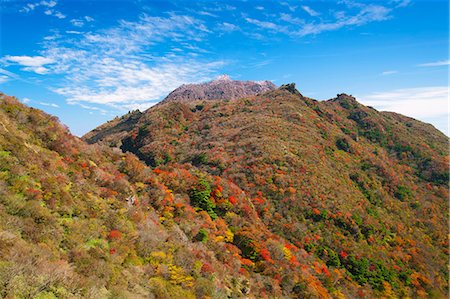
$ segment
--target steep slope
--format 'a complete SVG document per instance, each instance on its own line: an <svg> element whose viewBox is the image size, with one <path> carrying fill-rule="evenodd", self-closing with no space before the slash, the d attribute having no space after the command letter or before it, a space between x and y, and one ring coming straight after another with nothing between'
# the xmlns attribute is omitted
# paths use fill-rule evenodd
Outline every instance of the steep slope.
<svg viewBox="0 0 450 299"><path fill-rule="evenodd" d="M267 81L256 82L252 81L243 81L231 80L227 75L223 75L214 80L206 83L182 85L169 94L161 103L165 103L173 101L192 101L199 100L212 101L236 99L258 94L277 89L273 82ZM134 128L142 115L138 110L129 112L129 113L121 117L110 121L102 125L83 136L83 139L90 144L101 141L111 146L118 146L115 142L124 138L128 132ZM195 109L201 109L202 105L192 108Z"/></svg>
<svg viewBox="0 0 450 299"><path fill-rule="evenodd" d="M189 197L203 200L201 188L216 188L215 179L187 165L178 169L170 178L171 185L176 187L177 192L170 190L165 183L168 179L164 173L154 172L130 154L125 154L107 147L88 145L70 134L55 118L40 111L20 104L16 99L0 94L0 298L166 298L241 297L248 293L249 287L256 280L239 272L240 261L231 244L234 235L223 220L212 222L210 216L202 210L194 210L189 204ZM214 183L206 185L207 180Z"/></svg>
<svg viewBox="0 0 450 299"><path fill-rule="evenodd" d="M221 188L210 191L201 206L216 221L223 219L234 234L233 245L239 249L244 274L252 277L259 275L270 281L270 285L251 285L251 294L266 294L305 297L349 296L384 296L441 297L448 294L447 279L448 233L448 138L431 126L395 113L382 113L358 103L353 97L343 94L322 103L303 96L290 84L260 95L227 101L170 101L146 110L132 130L123 137L109 139L110 143L135 154L169 180L177 176L180 165L189 165L211 175ZM167 181L168 186L175 191L179 187ZM224 209L224 203L234 207L231 211ZM191 205L197 201L191 197Z"/></svg>
<svg viewBox="0 0 450 299"><path fill-rule="evenodd" d="M105 123L83 136L84 140L91 144L100 141L114 146L114 140L119 140L125 137L127 133L134 129L142 114L139 110L135 110L128 113L119 118L119 117Z"/></svg>

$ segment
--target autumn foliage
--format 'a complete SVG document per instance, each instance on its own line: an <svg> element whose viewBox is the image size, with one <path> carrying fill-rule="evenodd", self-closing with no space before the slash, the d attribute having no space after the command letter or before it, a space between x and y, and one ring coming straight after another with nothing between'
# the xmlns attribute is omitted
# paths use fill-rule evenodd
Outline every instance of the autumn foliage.
<svg viewBox="0 0 450 299"><path fill-rule="evenodd" d="M352 96L340 95L329 101L319 102L303 96L290 85L265 94L231 101L169 102L156 106L143 113L135 111L102 126L89 135L90 145L73 136L54 118L38 110L26 107L13 98L1 95L0 107L0 297L57 297L192 298L346 298L445 297L448 293L448 240L447 236L448 160L447 138L430 126L400 115L376 111L359 104Z"/></svg>

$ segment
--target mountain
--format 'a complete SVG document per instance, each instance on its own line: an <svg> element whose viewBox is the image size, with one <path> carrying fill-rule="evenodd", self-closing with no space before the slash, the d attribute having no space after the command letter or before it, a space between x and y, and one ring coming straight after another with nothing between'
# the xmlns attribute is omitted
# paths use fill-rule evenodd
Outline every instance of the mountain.
<svg viewBox="0 0 450 299"><path fill-rule="evenodd" d="M123 123L129 123L130 114L105 127L111 134L99 127L85 138L88 142L106 143L123 151L133 153L163 177L174 194L183 194L187 185L172 181L183 175L180 169L191 168L210 178L201 181L202 198L189 196L190 205L209 216L211 223L221 222L234 233L233 241L226 244L240 257L241 273L250 278L250 295L257 297L267 296L306 297L442 297L448 295L448 237L448 138L432 126L399 114L379 111L360 104L352 95L340 94L326 102L304 97L291 83L261 94L223 101L183 99L166 101L143 112L137 122L123 130ZM180 220L180 228L188 232L190 224ZM212 247L213 240L205 242Z"/></svg>
<svg viewBox="0 0 450 299"><path fill-rule="evenodd" d="M223 75L214 80L206 83L182 85L170 93L162 102L163 103L171 101L181 101L204 100L220 100L218 99L226 100L242 98L248 96L254 95L276 89L276 87L271 81L262 81L258 82L250 81L243 81L231 80L228 75Z"/></svg>
<svg viewBox="0 0 450 299"><path fill-rule="evenodd" d="M233 234L224 220L213 222L208 214L194 209L189 203L189 197L201 197L202 192L193 188L202 185L203 180L213 181L212 177L188 166L178 168L179 177L171 177L170 184L176 191L169 189L166 173L153 170L143 164L133 155L103 146L89 145L71 134L56 118L36 109L27 107L12 97L0 93L0 298L207 298L244 297L249 291L251 277L240 272L240 261L232 244Z"/></svg>
<svg viewBox="0 0 450 299"><path fill-rule="evenodd" d="M360 104L352 96L341 94L328 101L319 102L301 95L292 83L262 94L227 100L168 101L142 112L134 111L95 130L96 144L88 144L73 135L54 117L20 103L13 97L0 94L0 296L7 298L268 298L446 297L448 293L448 226L448 138L430 125L393 113L380 112Z"/></svg>
<svg viewBox="0 0 450 299"><path fill-rule="evenodd" d="M169 94L161 103L165 103L173 101L220 100L230 100L258 94L276 89L275 85L269 81L253 82L255 81L242 81L232 80L226 75L222 75L212 81L198 84L188 84L180 86ZM135 110L121 117L117 117L114 119L87 133L83 138L89 143L94 143L101 140L108 143L114 147L114 140L120 140L128 132L132 130L143 114L139 110Z"/></svg>

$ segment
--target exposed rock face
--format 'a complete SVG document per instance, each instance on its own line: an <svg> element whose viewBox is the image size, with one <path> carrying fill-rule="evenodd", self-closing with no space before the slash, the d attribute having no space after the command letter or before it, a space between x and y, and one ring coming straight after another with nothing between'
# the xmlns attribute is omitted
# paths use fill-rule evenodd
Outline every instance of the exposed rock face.
<svg viewBox="0 0 450 299"><path fill-rule="evenodd" d="M212 81L206 83L182 85L169 94L162 102L175 101L209 100L217 100L236 99L258 94L276 89L276 85L269 81L239 81L230 79L227 75L223 75Z"/></svg>

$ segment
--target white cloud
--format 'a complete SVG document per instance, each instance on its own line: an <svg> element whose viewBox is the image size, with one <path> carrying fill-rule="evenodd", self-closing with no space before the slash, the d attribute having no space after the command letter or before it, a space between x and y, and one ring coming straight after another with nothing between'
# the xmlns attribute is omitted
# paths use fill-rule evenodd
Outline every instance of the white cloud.
<svg viewBox="0 0 450 299"><path fill-rule="evenodd" d="M449 114L448 107L449 89L445 86L436 86L432 87L425 87L402 89L398 89L390 91L380 92L373 93L365 96L358 97L363 104L371 106L379 110L396 112L419 119L432 118L447 115Z"/></svg>
<svg viewBox="0 0 450 299"><path fill-rule="evenodd" d="M411 0L392 0L391 2L395 4L397 8L404 7L408 6L411 2Z"/></svg>
<svg viewBox="0 0 450 299"><path fill-rule="evenodd" d="M58 11L51 9L49 9L44 11L44 13L47 15L54 16L60 19L62 19L66 18L66 15L65 15Z"/></svg>
<svg viewBox="0 0 450 299"><path fill-rule="evenodd" d="M54 11L52 15L60 19L62 19L66 18L66 16L60 12L58 11Z"/></svg>
<svg viewBox="0 0 450 299"><path fill-rule="evenodd" d="M213 70L222 65L221 62L206 64L193 61L188 61L175 63L167 63L151 67L141 63L133 64L129 64L122 68L117 61L107 60L102 64L95 65L95 69L89 75L89 77L95 77L97 88L92 89L90 86L73 86L71 85L61 88L54 89L55 92L65 96L69 102L86 102L98 104L105 104L116 108L140 105L144 102L147 107L153 104L174 89L184 83L192 81L203 81L209 78ZM109 75L100 77L101 72Z"/></svg>
<svg viewBox="0 0 450 299"><path fill-rule="evenodd" d="M24 98L23 97L22 102L26 104L31 102L32 101L28 98Z"/></svg>
<svg viewBox="0 0 450 299"><path fill-rule="evenodd" d="M116 27L80 34L73 32L68 36L64 36L44 41L40 56L6 56L2 60L9 63L16 63L25 67L25 70L41 73L57 74L63 78L57 86L52 86L51 90L65 97L68 103L80 105L86 109L98 106L104 108L92 109L104 113L112 108L123 111L132 108L144 109L153 105L175 88L184 83L205 81L216 75L218 70L224 65L223 61L211 61L206 50L199 48L196 44L211 33L202 21L192 17L172 14L167 17L155 17L143 15L135 22L121 20Z"/></svg>
<svg viewBox="0 0 450 299"><path fill-rule="evenodd" d="M95 19L89 16L84 16L83 18L73 19L70 20L70 22L73 26L78 27L82 27L84 26L86 22L93 22L94 20Z"/></svg>
<svg viewBox="0 0 450 299"><path fill-rule="evenodd" d="M11 78L18 79L19 77L15 74L4 69L0 68L0 74L6 75L6 76ZM1 59L0 61L1 63Z"/></svg>
<svg viewBox="0 0 450 299"><path fill-rule="evenodd" d="M370 22L386 20L390 18L389 14L391 9L383 6L375 5L361 5L360 11L356 15L348 16L342 15L341 18L333 22L309 23L306 24L299 30L293 33L295 35L304 36L314 34L318 34L327 31L331 31L340 29L344 27L353 26L360 26L366 24Z"/></svg>
<svg viewBox="0 0 450 299"><path fill-rule="evenodd" d="M36 5L34 4L29 3L21 9L20 12L29 12L35 9Z"/></svg>
<svg viewBox="0 0 450 299"><path fill-rule="evenodd" d="M261 21L256 19L250 18L245 18L245 19L248 23L253 24L261 28L273 30L278 32L282 32L286 29L282 26L272 22L265 21Z"/></svg>
<svg viewBox="0 0 450 299"><path fill-rule="evenodd" d="M425 63L417 65L417 66L422 67L430 67L441 66L445 66L450 65L450 60L444 60L440 61L433 62L427 63Z"/></svg>
<svg viewBox="0 0 450 299"><path fill-rule="evenodd" d="M52 7L56 6L57 2L55 1L41 1L40 4L44 6L51 7Z"/></svg>
<svg viewBox="0 0 450 299"><path fill-rule="evenodd" d="M205 11L198 11L200 12L196 12L200 15L207 16L216 18L219 17L215 14Z"/></svg>
<svg viewBox="0 0 450 299"><path fill-rule="evenodd" d="M53 8L57 5L57 1L52 1L54 0L48 1L42 0L42 1L34 3L29 3L24 6L20 11L21 12L28 13L35 10L35 9L40 7L44 9L44 14L56 17L60 19L62 19L66 18L66 16Z"/></svg>
<svg viewBox="0 0 450 299"><path fill-rule="evenodd" d="M394 70L387 70L389 71L384 71L380 74L383 75L390 75L398 73L398 71Z"/></svg>
<svg viewBox="0 0 450 299"><path fill-rule="evenodd" d="M45 36L43 39L47 41L55 40L56 39L61 38L61 36L59 32L60 31L54 31L53 35Z"/></svg>
<svg viewBox="0 0 450 299"><path fill-rule="evenodd" d="M105 115L109 112L106 110L95 106L87 105L80 103L73 102L69 102L68 104L73 105L77 105L84 109L94 111L96 111L103 115ZM92 112L89 113L92 114Z"/></svg>
<svg viewBox="0 0 450 299"><path fill-rule="evenodd" d="M4 75L0 75L0 84L2 84L8 81L9 79L9 77Z"/></svg>
<svg viewBox="0 0 450 299"><path fill-rule="evenodd" d="M320 14L308 6L304 5L303 4L302 9L306 12L311 16L314 17L320 15Z"/></svg>
<svg viewBox="0 0 450 299"><path fill-rule="evenodd" d="M298 18L292 16L292 15L284 13L281 13L280 15L280 19L286 22L297 25L302 25L306 22L302 19Z"/></svg>
<svg viewBox="0 0 450 299"><path fill-rule="evenodd" d="M18 64L25 67L21 70L36 72L34 73L40 74L44 74L48 72L48 68L44 67L46 65L55 63L55 60L53 59L41 56L5 56L2 60L6 62L6 63L11 62Z"/></svg>
<svg viewBox="0 0 450 299"><path fill-rule="evenodd" d="M59 108L59 105L52 103L43 102L39 102L40 105L51 107L55 108Z"/></svg>
<svg viewBox="0 0 450 299"><path fill-rule="evenodd" d="M260 28L270 30L275 33L283 33L297 38L309 35L315 35L324 32L337 30L346 27L360 26L371 22L387 20L390 16L391 8L380 5L353 3L355 2L342 1L347 7L348 11L344 11L332 12L332 20L326 20L325 17L316 22L307 21L297 18L285 13L280 13L280 19L285 22L290 23L289 25L282 25L274 21L274 17L269 20L260 20L248 17L244 19L249 23L255 25ZM309 16L316 16L319 14L306 5L301 7L311 15Z"/></svg>
<svg viewBox="0 0 450 299"><path fill-rule="evenodd" d="M22 12L26 12L26 13L34 10L35 8L40 7L44 7L51 8L57 5L57 2L55 1L46 1L44 0L39 2L33 3L29 3L24 6L20 11Z"/></svg>
<svg viewBox="0 0 450 299"><path fill-rule="evenodd" d="M280 4L287 7L291 12L294 12L297 8L298 7L290 4L291 3L285 2L281 2Z"/></svg>
<svg viewBox="0 0 450 299"><path fill-rule="evenodd" d="M83 27L84 25L84 21L80 19L71 19L70 22L73 26L78 27Z"/></svg>
<svg viewBox="0 0 450 299"><path fill-rule="evenodd" d="M225 22L223 22L223 23L219 25L219 30L226 32L231 32L236 31L240 29L239 27L233 24Z"/></svg>

